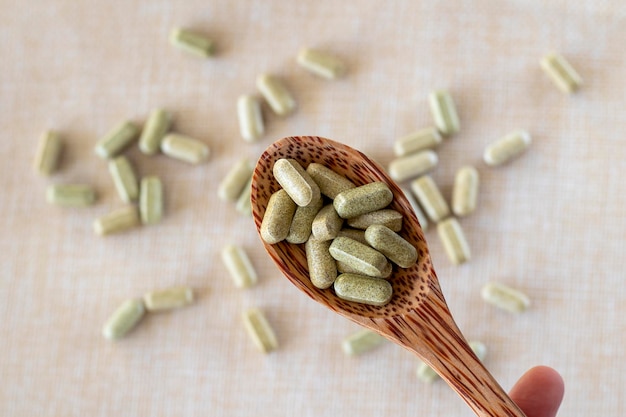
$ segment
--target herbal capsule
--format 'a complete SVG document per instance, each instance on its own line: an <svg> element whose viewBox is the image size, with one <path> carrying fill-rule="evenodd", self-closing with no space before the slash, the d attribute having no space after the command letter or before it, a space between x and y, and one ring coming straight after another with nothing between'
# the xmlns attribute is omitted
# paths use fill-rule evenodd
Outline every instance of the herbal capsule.
<svg viewBox="0 0 626 417"><path fill-rule="evenodd" d="M485 285L481 290L481 295L484 301L501 309L514 313L520 313L526 310L530 304L530 300L527 295L517 290L500 283L492 282Z"/></svg>
<svg viewBox="0 0 626 417"><path fill-rule="evenodd" d="M421 208L418 204L411 190L407 188L401 188L405 196L409 202L412 208L415 213L419 223L423 231L426 232L429 225L427 217L424 213Z"/></svg>
<svg viewBox="0 0 626 417"><path fill-rule="evenodd" d="M487 146L484 152L483 158L486 164L490 166L499 166L521 155L530 145L532 141L529 133L522 130L521 130L510 133L501 139Z"/></svg>
<svg viewBox="0 0 626 417"><path fill-rule="evenodd" d="M176 287L165 289L152 291L145 294L143 298L145 308L150 312L156 312L170 310L186 306L193 302L193 290L188 287Z"/></svg>
<svg viewBox="0 0 626 417"><path fill-rule="evenodd" d="M141 221L144 225L155 224L159 222L162 218L164 205L163 190L162 184L159 178L155 176L151 176L142 178L140 186L140 197L139 208Z"/></svg>
<svg viewBox="0 0 626 417"><path fill-rule="evenodd" d="M452 98L448 91L440 90L430 93L429 100L430 108L437 128L442 134L447 136L458 132L460 128L460 121Z"/></svg>
<svg viewBox="0 0 626 417"><path fill-rule="evenodd" d="M372 247L380 252L397 265L403 268L407 268L415 264L417 257L417 251L415 247L399 235L384 225L375 224L368 227L365 233L365 238Z"/></svg>
<svg viewBox="0 0 626 417"><path fill-rule="evenodd" d="M109 161L108 165L109 171L119 196L124 202L131 203L137 200L139 196L139 185L133 168L129 160L124 156L119 156Z"/></svg>
<svg viewBox="0 0 626 417"><path fill-rule="evenodd" d="M244 325L249 335L256 347L264 353L268 353L278 348L278 342L274 331L267 320L264 314L259 309L254 308L244 311L243 318Z"/></svg>
<svg viewBox="0 0 626 417"><path fill-rule="evenodd" d="M395 210L391 209L382 209L379 210L348 219L347 220L347 224L351 227L364 230L374 224L378 224L383 225L396 232L400 231L402 227L403 215Z"/></svg>
<svg viewBox="0 0 626 417"><path fill-rule="evenodd" d="M337 272L342 273L350 273L362 275L373 276L373 277L386 279L390 277L393 271L393 267L392 264L388 262L384 270L379 273L370 275L362 272L359 268L355 268L343 262L339 261L335 261L336 267ZM364 242L365 244L368 242Z"/></svg>
<svg viewBox="0 0 626 417"><path fill-rule="evenodd" d="M329 249L331 242L330 240L325 241L321 241L311 237L306 241L305 248L310 280L313 285L318 288L323 289L330 287L334 282L337 276L337 269L335 261L331 255Z"/></svg>
<svg viewBox="0 0 626 417"><path fill-rule="evenodd" d="M391 299L393 292L391 284L387 281L383 279L361 275L353 274L341 274L336 279L333 287L337 296L343 300L372 305L377 306L382 306L387 304Z"/></svg>
<svg viewBox="0 0 626 417"><path fill-rule="evenodd" d="M367 245L367 243L365 239L365 232L366 231L362 230L347 228L342 228L339 232L337 236L338 237L346 237L357 241L366 245Z"/></svg>
<svg viewBox="0 0 626 417"><path fill-rule="evenodd" d="M411 182L411 188L430 220L436 223L442 220L450 215L450 210L448 205L432 177L426 175Z"/></svg>
<svg viewBox="0 0 626 417"><path fill-rule="evenodd" d="M432 126L415 132L400 138L395 141L394 144L393 149L396 156L401 157L421 151L437 147L442 141L442 137L438 130Z"/></svg>
<svg viewBox="0 0 626 417"><path fill-rule="evenodd" d="M134 141L139 134L139 128L133 123L129 121L125 121L116 126L103 137L97 144L95 148L95 151L97 155L104 159L108 159L116 156L120 153Z"/></svg>
<svg viewBox="0 0 626 417"><path fill-rule="evenodd" d="M273 169L273 173L276 180L289 195L298 206L306 206L312 204L316 204L321 197L320 191L318 186L315 182L296 160L292 159L279 159L274 164Z"/></svg>
<svg viewBox="0 0 626 417"><path fill-rule="evenodd" d="M253 172L253 169L248 158L242 158L233 166L218 186L218 197L224 201L236 201L241 194L245 186L249 181Z"/></svg>
<svg viewBox="0 0 626 417"><path fill-rule="evenodd" d="M99 235L106 235L121 232L136 226L140 225L140 221L137 208L134 206L128 206L116 210L95 220L94 225L93 223L94 232Z"/></svg>
<svg viewBox="0 0 626 417"><path fill-rule="evenodd" d="M281 189L273 194L269 199L261 226L260 231L261 236L266 243L271 244L277 243L285 239L289 233L291 222L297 206L289 196L285 190Z"/></svg>
<svg viewBox="0 0 626 417"><path fill-rule="evenodd" d="M249 142L255 142L264 132L264 125L260 101L255 97L251 95L242 95L238 98L237 105L237 110L240 133L243 139Z"/></svg>
<svg viewBox="0 0 626 417"><path fill-rule="evenodd" d="M418 378L425 382L430 383L438 379L439 375L429 366L426 363L422 362L418 365L417 372ZM486 346L480 342L476 341L472 341L468 343L470 347L479 360L483 361L486 355Z"/></svg>
<svg viewBox="0 0 626 417"><path fill-rule="evenodd" d="M438 162L438 156L433 150L426 150L410 155L395 159L390 163L388 171L392 179L398 182L400 182L417 177L435 168Z"/></svg>
<svg viewBox="0 0 626 417"><path fill-rule="evenodd" d="M95 191L91 186L74 184L57 184L48 186L46 193L47 201L52 204L68 207L84 207L92 205L96 199L96 195Z"/></svg>
<svg viewBox="0 0 626 417"><path fill-rule="evenodd" d="M550 53L541 59L540 65L543 70L560 90L565 93L571 93L577 90L582 85L583 81L581 77L564 57L554 53Z"/></svg>
<svg viewBox="0 0 626 417"><path fill-rule="evenodd" d="M335 57L326 53L320 51L307 48L302 48L297 57L298 64L307 70L314 74L327 79L335 79L345 75L345 67L344 63Z"/></svg>
<svg viewBox="0 0 626 417"><path fill-rule="evenodd" d="M182 50L200 57L206 58L214 54L214 42L202 35L182 28L173 28L169 35L169 40L172 45Z"/></svg>
<svg viewBox="0 0 626 417"><path fill-rule="evenodd" d="M316 163L310 163L307 168L306 171L318 185L322 194L332 199L333 199L340 193L349 189L352 189L356 187L351 181L323 165Z"/></svg>
<svg viewBox="0 0 626 417"><path fill-rule="evenodd" d="M250 177L249 180L240 195L235 205L236 211L245 216L251 217L252 215L251 195L251 191L252 177Z"/></svg>
<svg viewBox="0 0 626 417"><path fill-rule="evenodd" d="M333 240L329 249L332 257L336 260L344 263L362 272L362 274L370 276L382 276L386 270L388 262L384 255L372 248L366 245L352 239L344 237L338 237Z"/></svg>
<svg viewBox="0 0 626 417"><path fill-rule="evenodd" d="M341 218L350 218L381 209L390 204L393 198L393 195L387 184L380 182L374 182L344 191L337 195L333 202L335 209Z"/></svg>
<svg viewBox="0 0 626 417"><path fill-rule="evenodd" d="M322 241L334 239L337 235L343 224L343 220L336 212L332 204L329 204L321 209L315 217L312 223L312 234L316 240L322 240Z"/></svg>
<svg viewBox="0 0 626 417"><path fill-rule="evenodd" d="M202 142L184 135L170 133L164 137L161 146L162 152L168 156L186 162L193 164L198 164L207 160L209 156L209 149L207 145Z"/></svg>
<svg viewBox="0 0 626 417"><path fill-rule="evenodd" d="M441 222L437 225L437 229L439 237L442 242L446 253L451 262L456 265L461 264L471 259L471 254L469 246L459 222L454 218L450 218Z"/></svg>
<svg viewBox="0 0 626 417"><path fill-rule="evenodd" d="M113 340L119 339L126 335L132 328L134 328L145 314L145 308L142 299L131 299L124 302L109 318L103 326L102 333L106 339Z"/></svg>
<svg viewBox="0 0 626 417"><path fill-rule="evenodd" d="M256 82L257 87L273 111L280 116L285 116L291 113L295 110L296 104L295 100L291 94L279 79L269 74L262 74L257 77Z"/></svg>
<svg viewBox="0 0 626 417"><path fill-rule="evenodd" d="M452 210L454 214L460 217L466 216L475 211L477 201L479 182L479 175L477 170L474 167L466 166L459 169L456 174L455 179L452 196Z"/></svg>
<svg viewBox="0 0 626 417"><path fill-rule="evenodd" d="M370 351L379 346L387 340L384 337L368 329L364 329L352 334L344 339L341 344L342 349L345 354L349 356L357 356Z"/></svg>
<svg viewBox="0 0 626 417"><path fill-rule="evenodd" d="M61 154L62 146L63 145L58 134L53 131L47 131L42 134L39 142L34 165L38 173L45 176L49 176L57 169Z"/></svg>
<svg viewBox="0 0 626 417"><path fill-rule="evenodd" d="M316 204L302 207L300 206L297 207L290 226L290 231L286 238L286 241L293 244L298 244L305 243L311 235L312 231L312 225L315 218L322 207L324 201L320 198Z"/></svg>
<svg viewBox="0 0 626 417"><path fill-rule="evenodd" d="M169 129L171 122L171 114L162 109L154 109L151 113L139 138L139 148L144 154L153 155L157 153L160 149L162 140Z"/></svg>
<svg viewBox="0 0 626 417"><path fill-rule="evenodd" d="M237 288L246 288L255 285L258 280L257 274L245 250L237 245L229 244L223 248L221 254L222 260Z"/></svg>

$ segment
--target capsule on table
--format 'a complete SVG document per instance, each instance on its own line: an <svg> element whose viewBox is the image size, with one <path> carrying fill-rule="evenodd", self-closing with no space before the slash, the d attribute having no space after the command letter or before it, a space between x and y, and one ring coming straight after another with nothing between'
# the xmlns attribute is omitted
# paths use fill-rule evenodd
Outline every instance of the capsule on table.
<svg viewBox="0 0 626 417"><path fill-rule="evenodd" d="M387 185L382 182L374 182L354 188L346 190L337 195L333 202L334 207L341 218L350 218L381 209L390 204L393 198L393 194Z"/></svg>
<svg viewBox="0 0 626 417"><path fill-rule="evenodd" d="M284 158L276 160L273 167L273 174L275 179L289 195L298 206L314 205L321 197L319 187L311 177L297 161L293 159Z"/></svg>
<svg viewBox="0 0 626 417"><path fill-rule="evenodd" d="M441 192L431 176L426 175L415 180L411 184L411 188L430 220L436 223L442 220L450 215L450 210L448 205Z"/></svg>
<svg viewBox="0 0 626 417"><path fill-rule="evenodd" d="M415 213L419 223L423 231L426 232L429 226L428 219L419 205L416 200L412 191L408 188L401 188L401 189Z"/></svg>
<svg viewBox="0 0 626 417"><path fill-rule="evenodd" d="M207 58L214 54L214 42L201 34L182 28L175 28L170 31L169 38L170 43L175 47L189 53L203 58Z"/></svg>
<svg viewBox="0 0 626 417"><path fill-rule="evenodd" d="M398 182L400 182L414 178L424 174L436 167L438 163L438 156L433 150L425 150L420 152L395 159L390 163L388 171L391 178Z"/></svg>
<svg viewBox="0 0 626 417"><path fill-rule="evenodd" d="M144 154L153 155L159 152L161 145L163 139L170 127L172 117L171 114L163 109L154 109L151 113L141 133L139 140L139 148Z"/></svg>
<svg viewBox="0 0 626 417"><path fill-rule="evenodd" d="M245 186L249 181L253 172L252 166L248 158L244 157L239 160L229 171L220 183L218 187L218 197L224 201L236 201L241 194Z"/></svg>
<svg viewBox="0 0 626 417"><path fill-rule="evenodd" d="M258 280L258 276L247 254L243 248L237 245L229 244L223 248L221 254L222 260L228 271L236 287L241 288L247 288L256 284Z"/></svg>
<svg viewBox="0 0 626 417"><path fill-rule="evenodd" d="M136 140L139 134L139 128L133 123L129 121L124 121L116 126L105 135L97 144L95 148L95 153L103 159L108 159L116 156L129 146L132 142Z"/></svg>
<svg viewBox="0 0 626 417"><path fill-rule="evenodd" d="M207 160L210 152L208 147L205 143L184 135L171 133L165 136L161 144L161 149L164 154L170 157L192 164L198 164Z"/></svg>
<svg viewBox="0 0 626 417"><path fill-rule="evenodd" d="M146 312L142 299L130 299L121 304L109 318L103 326L102 333L105 338L111 340L116 340L121 338L137 325Z"/></svg>
<svg viewBox="0 0 626 417"><path fill-rule="evenodd" d="M264 132L264 123L262 115L261 104L257 98L251 95L242 95L238 98L237 105L237 111L240 133L243 139L248 142L256 142L258 138L262 136Z"/></svg>
<svg viewBox="0 0 626 417"><path fill-rule="evenodd" d="M331 242L330 240L325 241L321 241L311 237L306 242L305 247L309 276L312 284L316 287L321 289L325 289L331 286L334 282L337 276L337 267L334 259L330 254L329 249Z"/></svg>
<svg viewBox="0 0 626 417"><path fill-rule="evenodd" d="M146 225L159 223L163 216L164 206L163 187L160 179L155 176L149 176L142 179L140 185L140 190L139 207L141 222Z"/></svg>
<svg viewBox="0 0 626 417"><path fill-rule="evenodd" d="M582 78L564 57L555 53L550 53L543 57L540 62L540 66L556 86L560 90L564 93L569 94L579 89L583 82Z"/></svg>
<svg viewBox="0 0 626 417"><path fill-rule="evenodd" d="M479 175L477 170L471 166L466 166L459 169L456 174L455 179L452 196L452 210L454 214L460 217L466 216L475 211L477 203L479 180Z"/></svg>
<svg viewBox="0 0 626 417"><path fill-rule="evenodd" d="M277 78L269 74L262 74L257 77L256 82L257 87L275 114L281 116L285 116L293 112L296 106L296 102L292 95L282 82Z"/></svg>
<svg viewBox="0 0 626 417"><path fill-rule="evenodd" d="M379 225L375 224L368 227L365 233L365 238L368 243L394 263L403 268L407 268L415 264L418 255L416 248L398 234L387 227L383 225Z"/></svg>
<svg viewBox="0 0 626 417"><path fill-rule="evenodd" d="M450 218L437 224L437 229L439 237L444 247L445 252L452 263L456 265L469 261L471 257L470 249L464 233L457 219L453 218Z"/></svg>
<svg viewBox="0 0 626 417"><path fill-rule="evenodd" d="M132 165L126 156L119 156L109 161L108 168L118 194L122 201L127 203L131 203L137 200L139 196L139 184Z"/></svg>
<svg viewBox="0 0 626 417"><path fill-rule="evenodd" d="M256 347L263 353L268 353L278 348L278 341L274 331L269 322L261 310L254 308L246 310L243 314L243 320L245 328Z"/></svg>
<svg viewBox="0 0 626 417"><path fill-rule="evenodd" d="M37 172L42 175L47 176L51 175L58 167L62 149L63 148L63 144L57 132L51 131L46 131L41 135L39 142L35 159L34 166Z"/></svg>
<svg viewBox="0 0 626 417"><path fill-rule="evenodd" d="M487 146L484 152L483 158L486 164L490 166L499 166L519 156L527 150L532 141L530 134L526 131L520 130L508 134L501 139Z"/></svg>
<svg viewBox="0 0 626 417"><path fill-rule="evenodd" d="M285 240L290 243L295 244L299 244L307 242L312 232L312 224L323 204L323 200L320 198L316 204L305 206L298 206L292 219L289 232Z"/></svg>
<svg viewBox="0 0 626 417"><path fill-rule="evenodd" d="M193 302L193 290L188 287L175 287L171 288L156 290L144 294L143 299L146 310L150 312L160 312L180 308L188 305Z"/></svg>
<svg viewBox="0 0 626 417"><path fill-rule="evenodd" d="M345 273L338 276L334 283L333 287L337 296L342 299L348 301L377 306L382 306L387 304L392 299L393 291L391 284L387 281L383 279L361 275Z"/></svg>
<svg viewBox="0 0 626 417"><path fill-rule="evenodd" d="M338 237L333 240L329 249L332 257L336 260L344 263L362 272L362 274L370 276L382 276L388 267L388 262L386 257L378 251L370 247L355 240L345 237Z"/></svg>
<svg viewBox="0 0 626 417"><path fill-rule="evenodd" d="M92 205L96 199L96 192L91 186L79 184L56 184L48 186L46 193L47 201L52 204L67 207L86 207Z"/></svg>
<svg viewBox="0 0 626 417"><path fill-rule="evenodd" d="M386 340L384 337L375 332L368 329L362 329L350 335L342 341L341 346L344 353L349 356L357 356L370 351L382 345Z"/></svg>
<svg viewBox="0 0 626 417"><path fill-rule="evenodd" d="M332 80L340 77L344 75L346 70L344 63L337 58L327 53L321 51L308 48L302 48L297 57L298 64L310 72L321 77Z"/></svg>
<svg viewBox="0 0 626 417"><path fill-rule="evenodd" d="M263 240L269 244L275 244L285 239L289 233L292 220L297 206L284 189L281 189L274 193L269 199L260 229L260 233Z"/></svg>
<svg viewBox="0 0 626 417"><path fill-rule="evenodd" d="M235 207L236 211L242 215L250 217L252 216L251 194L252 176L251 176L248 181L241 193L236 203Z"/></svg>
<svg viewBox="0 0 626 417"><path fill-rule="evenodd" d="M501 309L514 313L520 313L526 310L530 304L530 300L527 295L520 291L503 284L495 282L490 282L481 288L481 295L484 301Z"/></svg>
<svg viewBox="0 0 626 417"><path fill-rule="evenodd" d="M352 228L365 230L370 226L374 224L384 225L395 232L402 230L403 215L397 211L392 209L382 209L379 210L348 219L346 222Z"/></svg>
<svg viewBox="0 0 626 417"><path fill-rule="evenodd" d="M128 206L113 211L95 220L93 226L95 233L102 236L120 232L140 225L140 220L137 207L133 206Z"/></svg>
<svg viewBox="0 0 626 417"><path fill-rule="evenodd" d="M442 137L439 131L434 127L429 127L415 132L400 138L395 141L393 146L394 154L399 157L404 156L428 149L436 148L442 141Z"/></svg>
<svg viewBox="0 0 626 417"><path fill-rule="evenodd" d="M336 237L342 226L344 221L337 213L333 205L331 204L323 207L316 215L312 223L312 234L316 240L320 240L322 241L334 239Z"/></svg>
<svg viewBox="0 0 626 417"><path fill-rule="evenodd" d="M329 198L333 199L340 193L349 189L352 189L356 187L351 181L323 165L316 163L310 163L307 168L306 171L318 185L321 193Z"/></svg>
<svg viewBox="0 0 626 417"><path fill-rule="evenodd" d="M447 136L458 132L460 128L460 123L456 108L452 98L448 91L442 90L430 92L429 99L430 108L433 116L436 127L442 134Z"/></svg>

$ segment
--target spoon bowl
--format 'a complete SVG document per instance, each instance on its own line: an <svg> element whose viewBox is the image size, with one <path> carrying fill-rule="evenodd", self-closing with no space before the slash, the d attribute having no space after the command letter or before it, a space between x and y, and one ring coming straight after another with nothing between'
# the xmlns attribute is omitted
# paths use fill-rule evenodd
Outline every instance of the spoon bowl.
<svg viewBox="0 0 626 417"><path fill-rule="evenodd" d="M252 212L255 224L259 231L269 197L281 187L273 177L272 169L275 161L282 158L296 159L304 167L314 162L324 165L348 179L358 186L377 181L386 183L395 197L389 207L403 214L403 227L399 234L416 248L418 253L418 263L405 269L395 267L389 281L393 288L393 296L390 302L383 306L366 305L342 300L335 295L332 289L318 289L310 282L304 245L294 245L284 241L273 245L263 242L265 249L283 274L297 287L314 300L353 321L380 334L414 353L435 370L466 402L478 416L524 416L523 412L517 407L475 356L453 320L441 291L422 230L410 204L400 189L378 164L359 151L335 141L315 136L298 136L281 139L269 146L259 159L253 174L251 193Z"/></svg>

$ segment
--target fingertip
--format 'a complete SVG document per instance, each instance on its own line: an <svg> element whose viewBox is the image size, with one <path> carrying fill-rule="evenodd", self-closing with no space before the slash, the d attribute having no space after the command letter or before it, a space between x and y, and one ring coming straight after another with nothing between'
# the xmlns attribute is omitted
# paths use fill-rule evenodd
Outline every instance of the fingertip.
<svg viewBox="0 0 626 417"><path fill-rule="evenodd" d="M555 370L546 366L536 366L527 371L519 380L512 389L510 395L513 400L524 412L529 417L555 417L562 400L564 392L564 382L560 374Z"/></svg>

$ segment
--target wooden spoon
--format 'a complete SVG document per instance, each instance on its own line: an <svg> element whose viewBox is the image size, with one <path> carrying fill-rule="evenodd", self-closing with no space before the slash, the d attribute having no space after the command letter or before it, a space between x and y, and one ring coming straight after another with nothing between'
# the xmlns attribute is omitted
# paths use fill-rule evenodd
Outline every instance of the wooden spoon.
<svg viewBox="0 0 626 417"><path fill-rule="evenodd" d="M259 231L269 197L281 187L273 177L272 170L275 161L281 158L294 158L304 167L313 162L322 164L354 182L357 186L376 181L386 182L395 196L390 207L404 214L403 230L399 233L416 247L418 254L418 263L407 269L395 268L389 280L393 288L393 298L386 306L378 307L340 300L331 289L321 290L311 284L303 245L290 244L284 241L273 245L264 243L265 249L284 275L297 287L314 300L355 322L380 334L414 353L430 366L456 391L478 416L512 416L521 417L525 415L508 396L474 354L456 325L447 306L431 261L426 241L415 214L403 193L378 164L359 151L337 142L319 137L299 136L284 138L272 144L261 156L254 170L251 191L251 199L254 222Z"/></svg>

